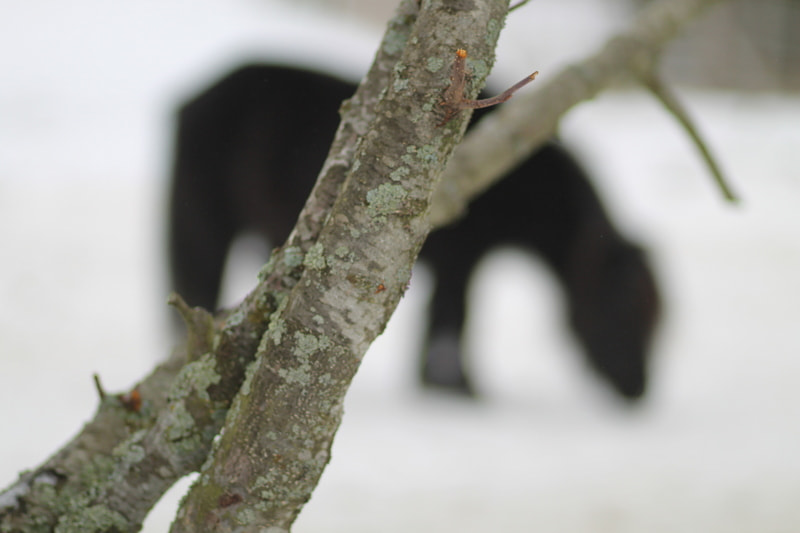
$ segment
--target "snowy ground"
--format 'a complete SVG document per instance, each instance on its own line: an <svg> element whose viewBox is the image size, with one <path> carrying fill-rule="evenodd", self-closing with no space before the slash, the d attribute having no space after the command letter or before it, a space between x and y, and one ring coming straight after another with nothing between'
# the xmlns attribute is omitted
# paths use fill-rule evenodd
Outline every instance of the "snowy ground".
<svg viewBox="0 0 800 533"><path fill-rule="evenodd" d="M473 335L474 364L480 371L481 402L466 402L424 393L414 386L413 357L428 278L420 271L393 324L367 357L350 393L330 468L294 528L298 532L500 531L789 533L798 530L800 487L800 211L800 97L690 92L686 99L744 200L740 207L724 206L693 151L675 125L646 94L614 94L578 107L563 123L564 136L596 172L599 186L625 231L648 244L664 287L667 312L658 342L651 395L641 408L625 409L586 373L560 320L560 297L539 264L509 252L486 261L473 297L484 307L474 318L482 333ZM118 4L89 0L67 3L33 0L6 9L0 23L0 422L0 487L12 482L19 470L38 464L90 417L97 402L90 376L97 371L110 391L126 389L168 350L161 234L170 108L178 96L236 56L299 54L350 73L364 67L372 52L361 43L377 34L348 27L343 40L294 21L293 14L265 3L243 2L223 8L211 0L184 5L176 1ZM530 66L522 45L536 32L511 25L505 48L524 72ZM157 509L146 525L147 532L165 531L180 488ZM551 49L562 35L550 27ZM330 62L345 49L350 60ZM580 45L592 46L600 32Z"/></svg>

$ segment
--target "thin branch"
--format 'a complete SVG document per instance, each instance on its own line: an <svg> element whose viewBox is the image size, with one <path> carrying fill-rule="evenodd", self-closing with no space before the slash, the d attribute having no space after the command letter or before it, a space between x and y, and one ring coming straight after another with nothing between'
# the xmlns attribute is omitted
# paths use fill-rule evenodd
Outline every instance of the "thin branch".
<svg viewBox="0 0 800 533"><path fill-rule="evenodd" d="M519 8L527 4L530 0L521 0L516 4L510 7L509 8L508 13L510 13L518 8Z"/></svg>
<svg viewBox="0 0 800 533"><path fill-rule="evenodd" d="M665 107L678 121L692 140L709 169L724 198L731 203L736 203L740 200L733 192L706 143L700 134L699 130L686 109L677 96L663 81L657 74L653 73L652 75L642 76L642 82L662 103Z"/></svg>
<svg viewBox="0 0 800 533"><path fill-rule="evenodd" d="M451 68L450 84L445 91L441 105L445 110L445 116L440 125L444 124L454 117L460 110L485 108L503 103L510 99L515 92L536 78L538 71L534 72L497 96L478 100L468 98L464 95L468 76L466 65L467 51L459 48L456 52L456 57Z"/></svg>
<svg viewBox="0 0 800 533"><path fill-rule="evenodd" d="M101 383L100 376L97 374L93 374L93 379L98 396L101 403L106 399L106 393Z"/></svg>
<svg viewBox="0 0 800 533"><path fill-rule="evenodd" d="M707 9L726 0L660 0L643 9L628 29L611 38L599 52L573 65L538 85L538 90L520 94L505 105L485 117L467 134L455 153L436 190L429 220L436 227L449 223L462 215L470 199L484 191L515 166L528 157L530 153L553 137L560 119L569 109L581 102L592 99L599 93L620 80L630 77L631 73L652 72L658 58L658 51L682 29L686 23Z"/></svg>

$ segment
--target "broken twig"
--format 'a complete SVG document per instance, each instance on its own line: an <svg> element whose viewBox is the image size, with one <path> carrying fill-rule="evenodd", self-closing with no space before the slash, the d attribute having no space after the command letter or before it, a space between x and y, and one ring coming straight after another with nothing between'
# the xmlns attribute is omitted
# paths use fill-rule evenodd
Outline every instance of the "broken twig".
<svg viewBox="0 0 800 533"><path fill-rule="evenodd" d="M531 74L500 94L490 98L476 100L467 98L464 95L467 77L466 65L467 51L459 48L456 52L456 58L453 64L450 77L451 84L446 90L441 104L445 109L445 115L442 125L446 123L462 109L475 109L488 107L502 103L510 99L515 92L536 78L538 70Z"/></svg>

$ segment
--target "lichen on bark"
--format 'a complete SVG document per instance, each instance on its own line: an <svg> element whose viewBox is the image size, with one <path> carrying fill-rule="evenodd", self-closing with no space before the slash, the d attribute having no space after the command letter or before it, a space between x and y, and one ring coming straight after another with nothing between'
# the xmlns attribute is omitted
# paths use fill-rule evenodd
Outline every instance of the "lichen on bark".
<svg viewBox="0 0 800 533"><path fill-rule="evenodd" d="M313 490L329 458L332 440L341 419L343 397L368 346L383 329L406 288L410 270L429 229L426 216L434 186L469 119L465 112L442 126L442 116L436 106L449 83L448 70L429 66L450 63L457 48L467 48L487 66L479 73L485 75L493 60L494 42L473 28L487 26L489 20L502 20L508 5L502 1L458 4L436 0L423 2L414 29L393 69L384 96L375 109L375 119L362 139L351 168L317 240L307 245L303 273L288 295L286 307L272 317L271 332L260 345L246 400L237 401L205 471L188 495L173 531L187 531L201 523L210 531L238 528L244 532L273 528L288 529ZM241 495L241 499L222 509L207 506L223 488ZM477 75L470 89L473 97L483 80Z"/></svg>

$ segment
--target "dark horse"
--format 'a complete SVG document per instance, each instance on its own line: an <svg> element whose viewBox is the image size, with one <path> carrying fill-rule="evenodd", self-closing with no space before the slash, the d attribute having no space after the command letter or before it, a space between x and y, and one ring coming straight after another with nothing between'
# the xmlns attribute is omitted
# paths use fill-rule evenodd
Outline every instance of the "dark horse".
<svg viewBox="0 0 800 533"><path fill-rule="evenodd" d="M421 368L423 382L466 392L472 391L459 346L466 315L466 290L471 272L482 256L499 245L511 245L537 253L549 265L565 291L572 326L591 365L623 396L633 400L644 394L649 345L660 309L656 283L641 249L626 240L613 226L583 170L564 148L553 142L544 146L471 204L466 217L429 235L420 256L432 266L436 279L430 322ZM245 231L255 232L274 245L284 243L316 179L339 121L338 110L341 102L352 95L356 85L322 74L282 66L252 65L237 69L186 103L179 111L171 197L169 241L173 288L192 305L216 308L223 268L232 240Z"/></svg>

